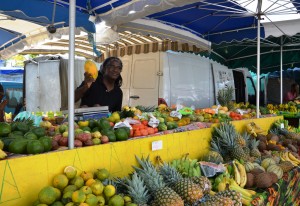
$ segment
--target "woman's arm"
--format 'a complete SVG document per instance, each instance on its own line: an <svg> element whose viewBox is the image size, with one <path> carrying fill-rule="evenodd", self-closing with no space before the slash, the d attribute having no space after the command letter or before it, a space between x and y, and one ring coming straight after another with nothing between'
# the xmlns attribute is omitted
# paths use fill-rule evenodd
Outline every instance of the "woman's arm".
<svg viewBox="0 0 300 206"><path fill-rule="evenodd" d="M79 101L84 95L88 90L92 84L95 80L93 79L92 75L88 73L84 73L84 80L81 84L75 91L75 102Z"/></svg>

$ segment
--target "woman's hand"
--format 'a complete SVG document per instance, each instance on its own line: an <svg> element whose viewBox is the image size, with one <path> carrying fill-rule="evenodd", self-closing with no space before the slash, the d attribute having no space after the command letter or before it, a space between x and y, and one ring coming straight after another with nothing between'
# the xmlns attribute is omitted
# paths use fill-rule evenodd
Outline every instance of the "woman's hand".
<svg viewBox="0 0 300 206"><path fill-rule="evenodd" d="M84 81L88 88L90 88L91 85L94 81L95 83L95 81L91 74L90 74L86 72L84 74Z"/></svg>

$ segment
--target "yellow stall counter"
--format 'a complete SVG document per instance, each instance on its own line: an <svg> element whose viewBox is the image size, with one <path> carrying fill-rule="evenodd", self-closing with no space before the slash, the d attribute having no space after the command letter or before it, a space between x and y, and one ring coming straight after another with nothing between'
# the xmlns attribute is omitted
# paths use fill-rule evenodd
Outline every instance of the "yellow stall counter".
<svg viewBox="0 0 300 206"><path fill-rule="evenodd" d="M80 174L83 171L94 171L100 168L105 168L109 170L112 176L117 176L121 177L126 175L133 171L132 165L137 165L134 155L147 157L149 154L152 161L155 162L158 155L162 160L167 162L180 157L188 152L191 158L199 158L209 151L212 128L206 128L197 130L151 137L136 139L128 141L112 143L69 150L52 152L44 154L18 157L0 161L0 206L30 206L37 199L39 191L44 187L52 184L52 179L56 174L63 173L63 169L67 166L71 165L77 168ZM245 125L249 122L253 121L267 131L271 124L278 119L282 119L282 117L269 117L269 118L235 121L233 123L239 132L244 131ZM152 145L162 149L152 151Z"/></svg>

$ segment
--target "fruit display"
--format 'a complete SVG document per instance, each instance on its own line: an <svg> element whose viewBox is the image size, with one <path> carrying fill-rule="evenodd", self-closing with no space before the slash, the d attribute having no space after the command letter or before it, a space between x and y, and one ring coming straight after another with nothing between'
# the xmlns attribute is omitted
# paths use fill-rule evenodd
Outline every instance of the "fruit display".
<svg viewBox="0 0 300 206"><path fill-rule="evenodd" d="M80 174L77 174L77 169L72 166L66 166L62 174L57 174L53 177L51 186L46 186L40 190L38 194L38 198L33 204L33 206L44 205L63 205L72 206L76 205L89 206L102 206L106 205L113 206L136 206L137 204L133 203L131 197L127 195L117 193L117 189L114 185L110 184L111 180L109 178L110 174L105 168L99 169L94 172L88 172L84 171Z"/></svg>

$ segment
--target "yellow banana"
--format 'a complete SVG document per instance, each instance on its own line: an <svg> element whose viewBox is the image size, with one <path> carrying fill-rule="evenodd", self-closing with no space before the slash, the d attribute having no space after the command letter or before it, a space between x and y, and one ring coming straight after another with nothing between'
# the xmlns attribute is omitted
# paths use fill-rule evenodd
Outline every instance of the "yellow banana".
<svg viewBox="0 0 300 206"><path fill-rule="evenodd" d="M246 129L248 133L253 135L253 136L257 137L257 133L253 130L255 129L253 128L251 123L249 123L246 125Z"/></svg>
<svg viewBox="0 0 300 206"><path fill-rule="evenodd" d="M243 187L246 185L247 180L247 176L246 171L244 165L243 165L237 161L233 162L235 163L238 169L240 174L240 178L241 182L240 181L240 186Z"/></svg>
<svg viewBox="0 0 300 206"><path fill-rule="evenodd" d="M299 165L300 164L300 160L295 157L291 152L287 152L288 154L289 159L290 159L295 162Z"/></svg>
<svg viewBox="0 0 300 206"><path fill-rule="evenodd" d="M283 152L283 158L287 161L291 162L294 166L297 166L298 164L289 158L288 152Z"/></svg>
<svg viewBox="0 0 300 206"><path fill-rule="evenodd" d="M256 195L256 191L248 189L245 189L246 191L252 195Z"/></svg>
<svg viewBox="0 0 300 206"><path fill-rule="evenodd" d="M235 162L234 160L232 166L233 164L234 173L234 177L235 181L239 186L241 183L241 177L238 169L236 165L235 166Z"/></svg>

